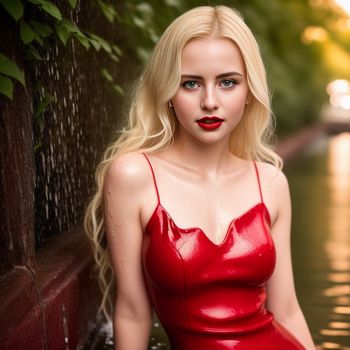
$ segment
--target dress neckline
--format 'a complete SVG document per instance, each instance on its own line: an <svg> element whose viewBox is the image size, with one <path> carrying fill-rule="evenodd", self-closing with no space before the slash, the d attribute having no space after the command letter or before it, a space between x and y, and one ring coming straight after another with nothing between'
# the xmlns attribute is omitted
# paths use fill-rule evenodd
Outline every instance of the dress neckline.
<svg viewBox="0 0 350 350"><path fill-rule="evenodd" d="M194 227L183 228L177 225L173 218L159 201L156 206L145 227L144 231L147 232L151 222L157 217L156 214L159 209L160 209L165 213L168 218L178 230L185 233L191 231L199 231L210 244L218 248L224 245L227 240L232 227L239 221L253 212L259 209L259 208L263 209L267 217L267 221L270 226L271 224L271 219L270 214L268 209L263 201L261 201L254 205L244 212L238 216L233 218L229 223L222 241L221 243L216 243L206 234L204 230L199 227L194 226Z"/></svg>

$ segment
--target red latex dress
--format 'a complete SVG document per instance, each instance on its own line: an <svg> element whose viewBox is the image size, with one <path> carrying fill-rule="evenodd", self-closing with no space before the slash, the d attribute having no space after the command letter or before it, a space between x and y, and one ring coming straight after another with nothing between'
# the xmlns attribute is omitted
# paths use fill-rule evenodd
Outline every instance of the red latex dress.
<svg viewBox="0 0 350 350"><path fill-rule="evenodd" d="M159 319L168 335L172 350L304 350L303 346L285 329L275 321L273 316L265 307L266 296L265 285L272 274L275 266L275 248L269 232L270 218L262 197L257 166L254 162L261 197L261 201L239 217L232 220L222 243L218 245L212 242L200 228L180 228L162 206L160 200L154 173L149 158L145 156L151 168L158 199L158 203L145 229L143 245L143 265L145 281L150 299Z"/></svg>

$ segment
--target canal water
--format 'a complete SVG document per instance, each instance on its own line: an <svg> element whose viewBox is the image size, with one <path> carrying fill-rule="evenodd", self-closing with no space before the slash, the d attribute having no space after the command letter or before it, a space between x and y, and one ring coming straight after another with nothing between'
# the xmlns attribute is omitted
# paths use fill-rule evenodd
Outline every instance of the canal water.
<svg viewBox="0 0 350 350"><path fill-rule="evenodd" d="M302 155L285 169L286 174L289 180L293 206L292 249L296 288L299 300L316 344L325 350L330 349L350 350L350 132L319 139ZM105 325L100 331L98 336L94 336L88 350L113 350L113 343L111 332L111 325ZM155 321L149 348L153 350L164 349L169 349L166 338L159 323Z"/></svg>
<svg viewBox="0 0 350 350"><path fill-rule="evenodd" d="M325 349L335 349L350 350L350 133L344 133L322 139L311 146L299 160L286 170L290 185L293 207L292 246L296 287L300 303L309 324L315 342Z"/></svg>

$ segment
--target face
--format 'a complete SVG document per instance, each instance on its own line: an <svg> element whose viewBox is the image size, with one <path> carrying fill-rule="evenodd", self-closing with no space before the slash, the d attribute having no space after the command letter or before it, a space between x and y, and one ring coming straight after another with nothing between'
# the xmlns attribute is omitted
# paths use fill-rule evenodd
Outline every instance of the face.
<svg viewBox="0 0 350 350"><path fill-rule="evenodd" d="M228 142L231 131L237 126L243 115L248 95L248 86L245 74L245 66L239 49L231 40L223 38L198 38L191 41L185 46L182 53L181 80L180 86L171 101L179 123L179 138L184 137L194 138L205 143L214 143L220 141Z"/></svg>

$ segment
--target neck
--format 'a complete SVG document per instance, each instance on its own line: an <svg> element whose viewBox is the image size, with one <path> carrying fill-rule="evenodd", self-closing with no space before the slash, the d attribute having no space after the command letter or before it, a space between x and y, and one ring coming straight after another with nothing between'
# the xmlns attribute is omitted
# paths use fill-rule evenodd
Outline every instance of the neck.
<svg viewBox="0 0 350 350"><path fill-rule="evenodd" d="M187 165L188 167L202 175L210 177L217 177L219 174L227 169L232 162L232 154L229 148L229 139L222 140L214 144L207 144L185 137L179 137L175 139L175 140L172 148L182 163Z"/></svg>

